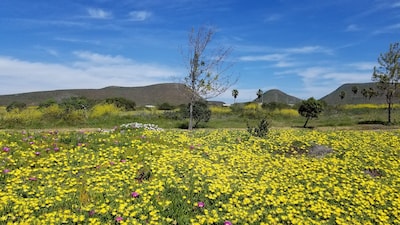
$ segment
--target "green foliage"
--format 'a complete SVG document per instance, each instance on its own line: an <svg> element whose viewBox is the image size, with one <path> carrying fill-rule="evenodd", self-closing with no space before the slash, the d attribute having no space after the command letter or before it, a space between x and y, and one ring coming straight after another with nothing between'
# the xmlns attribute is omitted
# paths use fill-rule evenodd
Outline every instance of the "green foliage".
<svg viewBox="0 0 400 225"><path fill-rule="evenodd" d="M271 111L283 109L287 109L291 108L288 104L277 102L270 102L268 103L263 103L262 106L263 109L266 109Z"/></svg>
<svg viewBox="0 0 400 225"><path fill-rule="evenodd" d="M135 110L136 104L136 103L132 101L122 97L116 97L114 98L108 98L104 101L108 104L114 104L116 107L121 108L122 108L128 111L132 111Z"/></svg>
<svg viewBox="0 0 400 225"><path fill-rule="evenodd" d="M121 109L114 104L113 103L109 103L107 104L98 104L94 106L90 112L89 117L92 118L96 118L114 116L118 116L121 111Z"/></svg>
<svg viewBox="0 0 400 225"><path fill-rule="evenodd" d="M302 126L305 128L310 118L318 118L318 116L323 110L323 103L311 97L307 100L303 100L298 110L298 113L302 116L307 118L305 124Z"/></svg>
<svg viewBox="0 0 400 225"><path fill-rule="evenodd" d="M60 106L56 104L51 104L53 105L49 105L44 108L39 108L41 112L42 110L43 116L43 118L47 120L58 120L62 119L63 115L64 115L64 111L63 110Z"/></svg>
<svg viewBox="0 0 400 225"><path fill-rule="evenodd" d="M207 102L203 101L195 101L193 105L193 119L194 123L193 127L196 128L200 122L207 122L210 120L211 116L211 111L208 107L208 106ZM190 116L190 104L188 104L185 109L181 109L181 111L183 114L183 118L189 118Z"/></svg>
<svg viewBox="0 0 400 225"><path fill-rule="evenodd" d="M85 97L72 97L64 99L63 99L60 105L65 111L70 112L68 111L79 110L87 110L91 108L94 104L94 101L92 101L88 99Z"/></svg>
<svg viewBox="0 0 400 225"><path fill-rule="evenodd" d="M46 100L46 101L39 104L38 108L40 109L42 108L46 108L57 104L57 102L53 99L50 99Z"/></svg>
<svg viewBox="0 0 400 225"><path fill-rule="evenodd" d="M24 103L20 102L15 102L15 101L13 102L6 107L6 111L9 112L10 112L16 109L20 111L21 111L27 107L28 106Z"/></svg>
<svg viewBox="0 0 400 225"><path fill-rule="evenodd" d="M400 47L399 43L390 44L389 50L385 53L380 55L378 59L379 67L374 67L374 71L372 76L372 80L377 82L377 87L381 93L385 96L388 107L388 124L392 123L391 118L391 114L392 106L394 103L394 98L398 97L396 92L399 87L400 73Z"/></svg>
<svg viewBox="0 0 400 225"><path fill-rule="evenodd" d="M242 111L241 116L248 119L261 119L267 116L268 116L268 112L262 109L259 103L253 103L255 102L245 105Z"/></svg>
<svg viewBox="0 0 400 225"><path fill-rule="evenodd" d="M160 105L158 107L159 110L172 110L176 108L172 105L166 102L164 103L163 103Z"/></svg>
<svg viewBox="0 0 400 225"><path fill-rule="evenodd" d="M256 127L250 127L249 123L247 123L247 130L250 134L250 135L258 137L264 137L268 134L270 125L266 118L263 118Z"/></svg>

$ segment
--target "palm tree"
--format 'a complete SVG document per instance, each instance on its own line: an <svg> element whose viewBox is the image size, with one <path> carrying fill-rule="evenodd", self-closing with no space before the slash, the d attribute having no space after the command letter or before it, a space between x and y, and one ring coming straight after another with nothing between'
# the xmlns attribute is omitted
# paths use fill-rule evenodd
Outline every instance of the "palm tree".
<svg viewBox="0 0 400 225"><path fill-rule="evenodd" d="M240 92L236 89L233 89L232 91L232 95L234 98L234 103L236 103L236 99L239 93Z"/></svg>
<svg viewBox="0 0 400 225"><path fill-rule="evenodd" d="M261 99L262 103L263 103L263 97L262 99L263 95L263 91L260 89L259 89L256 94L257 94L257 99Z"/></svg>

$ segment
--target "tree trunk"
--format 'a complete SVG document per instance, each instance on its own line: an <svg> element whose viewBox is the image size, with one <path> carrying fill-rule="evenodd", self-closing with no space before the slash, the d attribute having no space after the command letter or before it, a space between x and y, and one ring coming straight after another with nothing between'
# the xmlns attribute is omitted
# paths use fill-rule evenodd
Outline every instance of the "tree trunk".
<svg viewBox="0 0 400 225"><path fill-rule="evenodd" d="M311 117L307 117L307 118L303 126L303 128L306 128L308 122L310 118Z"/></svg>
<svg viewBox="0 0 400 225"><path fill-rule="evenodd" d="M189 108L189 122L188 129L191 130L193 129L193 109L194 99L192 96Z"/></svg>
<svg viewBox="0 0 400 225"><path fill-rule="evenodd" d="M391 117L392 103L388 103L388 125L392 124L391 123Z"/></svg>

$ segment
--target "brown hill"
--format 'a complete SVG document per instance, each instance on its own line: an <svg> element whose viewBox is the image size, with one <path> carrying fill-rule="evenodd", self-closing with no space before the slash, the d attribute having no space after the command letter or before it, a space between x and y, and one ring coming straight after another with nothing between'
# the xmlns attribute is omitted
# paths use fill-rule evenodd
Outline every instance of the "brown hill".
<svg viewBox="0 0 400 225"><path fill-rule="evenodd" d="M344 84L339 87L334 91L320 99L324 101L329 105L353 104L362 104L366 103L377 104L386 104L386 100L383 95L375 96L370 98L363 95L363 89L368 90L371 88L374 90L378 90L376 87L376 83L371 82L369 83L352 83ZM355 93L352 91L353 87L356 87L357 91ZM344 93L343 99L340 97L342 92Z"/></svg>
<svg viewBox="0 0 400 225"><path fill-rule="evenodd" d="M297 104L295 103L301 102L301 99L298 98L287 94L279 90L275 89L271 89L263 93L262 99L256 99L253 101L259 102L268 103L272 102L283 103L290 105Z"/></svg>
<svg viewBox="0 0 400 225"><path fill-rule="evenodd" d="M178 105L188 103L190 99L190 90L185 85L177 83L165 83L161 84L158 84L140 87L122 87L112 86L99 89L80 89L58 90L24 93L9 95L0 95L0 105L6 106L13 102L21 102L30 105L37 105L50 99L53 99L59 101L66 98L75 97L85 97L89 99L100 100L116 97L122 97L135 102L137 106L152 105L158 105L164 103L168 103L174 105Z"/></svg>

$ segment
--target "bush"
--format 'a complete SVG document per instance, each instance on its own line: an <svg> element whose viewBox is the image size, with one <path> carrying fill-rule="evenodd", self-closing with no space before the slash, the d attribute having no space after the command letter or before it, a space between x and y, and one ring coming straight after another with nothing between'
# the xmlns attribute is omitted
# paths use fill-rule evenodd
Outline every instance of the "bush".
<svg viewBox="0 0 400 225"><path fill-rule="evenodd" d="M63 115L64 114L63 109L60 108L59 105L55 104L48 106L44 108L41 108L42 113L42 119L47 120L57 120L62 119Z"/></svg>
<svg viewBox="0 0 400 225"><path fill-rule="evenodd" d="M250 135L258 137L265 137L269 131L269 127L270 125L268 121L264 117L259 123L257 127L250 127L248 123L247 126L247 130L250 134Z"/></svg>
<svg viewBox="0 0 400 225"><path fill-rule="evenodd" d="M15 102L13 102L6 107L6 111L9 112L10 112L16 109L20 111L21 111L27 108L27 105L25 103L19 102L13 101Z"/></svg>
<svg viewBox="0 0 400 225"><path fill-rule="evenodd" d="M163 118L171 120L180 120L184 119L182 113L178 111L164 111L162 115L162 119Z"/></svg>
<svg viewBox="0 0 400 225"><path fill-rule="evenodd" d="M20 111L18 110L20 109L15 109L11 112L7 112L2 119L2 122L6 127L11 128L22 126L30 125L38 123L42 117L42 113L39 111L33 108L27 108L27 109Z"/></svg>
<svg viewBox="0 0 400 225"><path fill-rule="evenodd" d="M108 104L113 104L117 107L119 108L123 108L128 111L131 111L135 110L136 104L136 103L132 101L125 98L120 97L117 97L113 98L109 98L104 101Z"/></svg>
<svg viewBox="0 0 400 225"><path fill-rule="evenodd" d="M40 109L45 108L47 108L54 105L57 105L57 103L54 99L50 99L46 101L39 104L38 108Z"/></svg>
<svg viewBox="0 0 400 225"><path fill-rule="evenodd" d="M201 101L195 101L193 105L193 123L194 121L193 127L196 128L200 122L207 122L210 120L211 116L211 111L208 107L207 102ZM189 118L190 116L190 105L189 103L186 107L186 108L181 109L182 114L183 118Z"/></svg>
<svg viewBox="0 0 400 225"><path fill-rule="evenodd" d="M256 103L252 103L245 105L242 112L242 116L249 119L260 119L264 118L269 115L268 114L266 111L261 108L260 104Z"/></svg>
<svg viewBox="0 0 400 225"><path fill-rule="evenodd" d="M62 119L66 124L71 125L77 125L82 124L86 122L86 111L84 110L72 110L74 111L64 112Z"/></svg>
<svg viewBox="0 0 400 225"><path fill-rule="evenodd" d="M94 106L90 112L89 117L92 118L97 118L107 116L114 116L118 115L121 111L122 110L115 105L111 103L112 104L99 104Z"/></svg>
<svg viewBox="0 0 400 225"><path fill-rule="evenodd" d="M164 103L163 103L160 105L158 107L159 110L172 110L176 108L172 105L166 102Z"/></svg>
<svg viewBox="0 0 400 225"><path fill-rule="evenodd" d="M284 109L288 109L291 108L288 104L276 102L270 102L268 103L263 103L262 106L263 109L267 109L272 111Z"/></svg>
<svg viewBox="0 0 400 225"><path fill-rule="evenodd" d="M71 97L69 98L63 99L60 105L66 112L69 112L75 110L87 110L91 108L94 104L94 101L91 101L89 100L85 97Z"/></svg>

